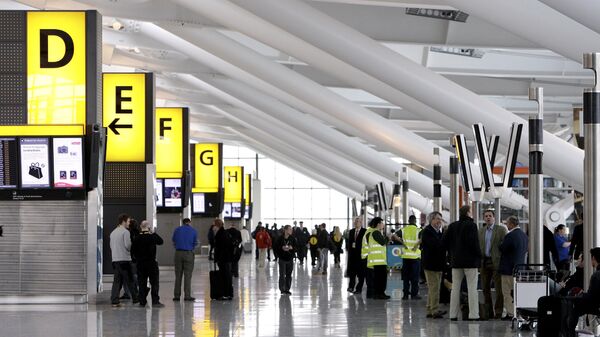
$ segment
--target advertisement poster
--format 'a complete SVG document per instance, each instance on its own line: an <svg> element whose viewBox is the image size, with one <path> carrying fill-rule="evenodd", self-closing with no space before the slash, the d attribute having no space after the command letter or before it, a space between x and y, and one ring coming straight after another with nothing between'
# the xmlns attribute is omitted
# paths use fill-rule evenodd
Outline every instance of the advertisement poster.
<svg viewBox="0 0 600 337"><path fill-rule="evenodd" d="M232 207L231 203L225 203L224 205L223 214L224 218L231 218L232 211Z"/></svg>
<svg viewBox="0 0 600 337"><path fill-rule="evenodd" d="M234 203L230 204L232 205L231 217L234 218L241 218L242 216L242 214L241 203Z"/></svg>
<svg viewBox="0 0 600 337"><path fill-rule="evenodd" d="M161 179L157 179L156 181L155 188L156 206L159 207L163 207L163 180Z"/></svg>
<svg viewBox="0 0 600 337"><path fill-rule="evenodd" d="M194 193L192 203L193 201L193 212L196 213L204 213L205 211L205 197L204 193Z"/></svg>
<svg viewBox="0 0 600 337"><path fill-rule="evenodd" d="M21 138L20 141L21 182L23 188L50 188L49 169L49 142L48 138Z"/></svg>
<svg viewBox="0 0 600 337"><path fill-rule="evenodd" d="M164 198L165 202L165 207L181 207L182 203L181 196L182 198L181 183L181 179L164 179L165 189L164 187L165 194Z"/></svg>
<svg viewBox="0 0 600 337"><path fill-rule="evenodd" d="M53 141L54 187L61 188L83 188L83 153L82 138L54 138Z"/></svg>

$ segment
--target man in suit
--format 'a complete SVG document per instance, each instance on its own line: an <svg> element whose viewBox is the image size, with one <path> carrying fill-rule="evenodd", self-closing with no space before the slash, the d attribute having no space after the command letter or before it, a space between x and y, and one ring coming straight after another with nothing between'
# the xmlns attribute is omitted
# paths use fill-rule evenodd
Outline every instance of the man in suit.
<svg viewBox="0 0 600 337"><path fill-rule="evenodd" d="M495 214L493 210L487 209L483 215L485 225L479 229L479 241L483 256L482 263L480 271L481 281L485 303L485 311L484 315L490 318L501 319L503 308L503 297L501 287L501 278L498 270L500 259L500 252L499 247L508 230L503 226L495 225ZM495 306L492 301L491 288L492 279L494 284L496 295Z"/></svg>
<svg viewBox="0 0 600 337"><path fill-rule="evenodd" d="M515 265L525 263L525 258L528 247L528 239L526 234L521 230L517 217L511 216L506 221L509 232L507 233L499 247L501 254L499 269L502 281L502 291L504 298L504 306L508 314L502 320L512 320L513 318L514 308L513 299L511 295L513 288L513 273Z"/></svg>
<svg viewBox="0 0 600 337"><path fill-rule="evenodd" d="M569 249L569 256L570 256L575 260L579 259L580 255L582 254L583 248L583 223L580 223L574 227L573 233L571 239L571 245Z"/></svg>
<svg viewBox="0 0 600 337"><path fill-rule="evenodd" d="M462 280L466 277L468 292L469 314L468 319L474 321L479 320L479 306L477 290L478 269L481 265L481 251L478 238L478 231L477 226L473 221L471 214L471 206L462 206L459 210L459 220L449 225L443 237L444 246L449 253L451 262L452 272L452 286L450 304L450 320L455 322L458 318Z"/></svg>
<svg viewBox="0 0 600 337"><path fill-rule="evenodd" d="M427 314L426 318L442 318L445 312L439 311L440 288L442 280L442 272L446 263L446 252L443 245L442 238L442 214L435 211L428 215L428 221L430 225L426 226L421 233L421 256L422 264L427 282L428 289Z"/></svg>
<svg viewBox="0 0 600 337"><path fill-rule="evenodd" d="M347 291L356 294L361 294L365 276L364 273L365 266L363 266L363 260L361 256L362 242L366 229L362 227L362 218L358 216L354 218L354 228L350 230L347 241L348 261L348 267L349 285ZM356 283L356 279L358 279L358 283Z"/></svg>

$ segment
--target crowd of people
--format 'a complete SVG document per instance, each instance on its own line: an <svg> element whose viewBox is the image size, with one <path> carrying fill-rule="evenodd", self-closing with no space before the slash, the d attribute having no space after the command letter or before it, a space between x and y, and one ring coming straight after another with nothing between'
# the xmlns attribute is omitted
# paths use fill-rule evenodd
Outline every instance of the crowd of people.
<svg viewBox="0 0 600 337"><path fill-rule="evenodd" d="M436 319L443 318L447 312L440 309L442 298L446 297L449 304L449 320L454 321L459 319L474 320L493 319L512 320L514 315L513 274L515 267L526 262L529 238L514 215L504 220L505 225L497 225L494 210L485 210L483 214L484 224L480 229L472 219L470 206L462 206L459 211L459 220L446 226L440 212L433 212L427 216L427 224L418 227L415 216L411 216L407 225L388 232L383 219L375 216L364 229L361 216L354 219L353 228L342 232L336 225L330 233L325 224L316 225L310 233L302 221L280 227L260 223L250 235L245 228L241 231L234 225L226 227L222 219L215 219L208 233L210 248L209 258L218 270L223 291L217 300L231 300L233 296L233 277L239 277L239 263L244 247L252 237L255 241L255 256L257 268L265 268L267 262L278 262L279 288L282 295L290 295L294 265L308 263L308 251L314 274L327 274L329 254L334 254L334 268L341 268L341 253L347 252L346 275L349 279L347 291L353 294L361 294L366 283L366 298L387 300L391 297L386 294L388 272L387 245L401 245L403 293L402 300L420 300L419 290L422 277L427 285L426 317ZM129 298L145 307L149 291L153 307L163 307L158 294L159 284L156 245L163 245L163 239L154 232L146 220L139 224L123 213L119 218L119 225L110 235L114 277L111 295L112 305L118 306L122 298ZM546 226L544 236L544 259L557 267L561 294L578 294L583 287L583 244L581 234L582 225L576 226L571 241L566 239L564 225L558 225L553 234ZM175 282L173 301L181 300L181 284L183 279L183 301L194 301L191 290L191 279L194 266L194 250L198 243L198 236L189 219L184 219L183 224L173 231L172 240L175 250ZM597 310L600 303L600 269L592 275L589 291L582 296L577 314ZM593 248L589 257L596 269L600 260L600 248ZM479 284L483 292L484 304L480 307L478 293ZM571 274L570 267L573 257L577 262L577 271ZM492 286L496 297L492 298Z"/></svg>

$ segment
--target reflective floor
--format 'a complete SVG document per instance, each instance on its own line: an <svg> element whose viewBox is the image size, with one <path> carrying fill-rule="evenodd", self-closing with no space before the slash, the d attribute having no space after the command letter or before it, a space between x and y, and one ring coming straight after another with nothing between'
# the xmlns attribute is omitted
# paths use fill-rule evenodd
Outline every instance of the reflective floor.
<svg viewBox="0 0 600 337"><path fill-rule="evenodd" d="M117 337L158 336L402 336L449 336L453 337L500 336L536 336L531 332L515 332L510 329L510 323L502 321L468 322L451 322L447 319L425 319L425 300L411 301L402 301L400 273L392 273L389 278L388 293L393 296L390 301L373 300L355 295L349 295L346 291L348 279L343 277L343 269L330 268L328 275L313 275L311 266L295 266L292 296L280 296L277 286L277 264L271 263L264 269L257 269L251 256L245 255L240 263L240 279L234 279L235 297L231 302L210 301L209 296L208 278L209 264L206 258L197 258L193 281L193 295L197 298L195 302L172 302L172 293L174 278L173 271L167 270L161 271L161 300L167 307L159 309L144 308L128 303L118 309L110 306L109 295L110 284L105 284L106 291L99 296L96 304L84 305L20 305L0 306L0 336L5 337L21 336L26 337L92 336ZM423 296L427 290L422 289Z"/></svg>

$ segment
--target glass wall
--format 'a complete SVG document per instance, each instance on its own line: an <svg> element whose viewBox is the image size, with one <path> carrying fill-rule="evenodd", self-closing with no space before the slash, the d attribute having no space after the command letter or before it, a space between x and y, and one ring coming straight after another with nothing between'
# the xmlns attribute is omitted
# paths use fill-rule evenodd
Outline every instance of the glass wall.
<svg viewBox="0 0 600 337"><path fill-rule="evenodd" d="M329 230L338 225L343 231L348 223L348 204L346 196L314 180L309 178L278 162L272 160L259 154L257 160L255 152L243 147L224 145L223 150L224 166L230 166L239 165L244 166L244 173L255 173L258 165L258 176L261 181L262 189L262 219L254 219L270 225L277 223L279 227L287 224L291 225L294 220L303 221L305 226L311 228L316 224L326 223Z"/></svg>

